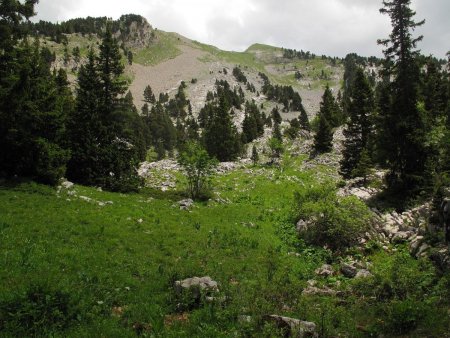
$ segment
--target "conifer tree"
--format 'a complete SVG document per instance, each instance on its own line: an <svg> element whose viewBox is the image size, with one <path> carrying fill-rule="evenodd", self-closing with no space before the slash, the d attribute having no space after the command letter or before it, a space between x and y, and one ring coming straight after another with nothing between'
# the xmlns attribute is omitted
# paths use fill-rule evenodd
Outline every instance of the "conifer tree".
<svg viewBox="0 0 450 338"><path fill-rule="evenodd" d="M277 107L273 108L273 109L271 113L271 116L274 123L276 123L280 124L282 121L282 119L278 109L278 107Z"/></svg>
<svg viewBox="0 0 450 338"><path fill-rule="evenodd" d="M96 66L96 56L93 49L89 49L87 64L81 66L78 75L78 80L76 104L75 108L68 118L68 133L71 152L71 158L68 164L67 173L69 179L82 184L91 185L95 185L97 178L101 175L100 168L101 155L100 150L101 145L100 134L102 127L102 123L99 115L100 97L99 86L100 88L100 81Z"/></svg>
<svg viewBox="0 0 450 338"><path fill-rule="evenodd" d="M367 184L367 176L371 174L372 170L372 165L368 151L365 147L361 152L359 156L358 161L356 165L353 169L351 175L353 177L362 177L363 179L363 184Z"/></svg>
<svg viewBox="0 0 450 338"><path fill-rule="evenodd" d="M343 122L342 112L341 112L328 84L327 84L323 95L321 104L320 109L320 114L324 116L329 124L330 124L331 128L335 128L342 124Z"/></svg>
<svg viewBox="0 0 450 338"><path fill-rule="evenodd" d="M155 95L154 94L150 86L151 85L147 85L144 90L144 101L149 104L154 104L156 101Z"/></svg>
<svg viewBox="0 0 450 338"><path fill-rule="evenodd" d="M213 107L212 114L205 127L204 134L204 142L206 149L210 155L215 157L220 161L227 161L234 160L240 152L241 149L240 138L230 116L229 112L228 112L231 107L224 97L220 97L218 105Z"/></svg>
<svg viewBox="0 0 450 338"><path fill-rule="evenodd" d="M427 171L428 153L426 146L426 137L427 129L426 120L418 108L418 97L419 69L417 61L418 52L415 48L417 43L422 40L422 36L415 38L411 35L413 30L425 22L417 22L413 20L415 13L410 7L410 0L383 1L384 7L379 11L383 14L389 14L393 29L388 39L378 41L378 43L386 47L383 51L386 59L384 71L394 79L389 85L390 94L392 99L390 109L380 111L381 117L384 121L383 125L386 129L381 131L382 137L390 138L383 144L389 147L385 152L389 169L388 182L389 188L398 191L412 191L423 185L428 177Z"/></svg>
<svg viewBox="0 0 450 338"><path fill-rule="evenodd" d="M311 130L311 127L308 116L304 108L300 110L299 122L302 129L309 131Z"/></svg>
<svg viewBox="0 0 450 338"><path fill-rule="evenodd" d="M276 122L275 122L273 126L272 135L272 137L276 139L281 142L283 141L282 138L282 136L280 128L280 124Z"/></svg>
<svg viewBox="0 0 450 338"><path fill-rule="evenodd" d="M318 130L314 138L314 150L318 153L324 153L332 151L332 146L333 134L332 129L325 116L319 115L318 120L319 118Z"/></svg>
<svg viewBox="0 0 450 338"><path fill-rule="evenodd" d="M353 176L353 171L356 167L360 159L361 152L368 147L369 139L372 128L372 115L374 108L373 94L368 81L362 69L358 68L356 72L352 88L348 97L348 111L349 119L344 132L346 138L344 142L343 157L340 163L340 172L345 178L349 178Z"/></svg>
<svg viewBox="0 0 450 338"><path fill-rule="evenodd" d="M245 143L250 142L257 138L258 134L257 125L256 121L253 115L251 114L245 113L245 114L242 126L243 131L242 129L243 134L245 137Z"/></svg>
<svg viewBox="0 0 450 338"><path fill-rule="evenodd" d="M121 61L121 56L119 47L116 40L113 38L110 25L108 23L100 48L100 52L97 61L97 65L100 81L101 94L100 99L100 107L101 116L105 125L113 112L120 95L124 93L126 89L125 81L121 77L124 71L124 67Z"/></svg>
<svg viewBox="0 0 450 338"><path fill-rule="evenodd" d="M69 165L69 177L78 182L91 185L97 185L113 191L127 191L136 190L140 182L136 169L139 161L145 156L146 145L145 136L145 127L134 106L131 93L121 98L127 87L121 77L123 70L118 44L112 36L108 25L100 49L98 58L91 49L88 58L88 63L80 69L78 81L77 110L69 120L69 133L73 155Z"/></svg>
<svg viewBox="0 0 450 338"><path fill-rule="evenodd" d="M314 150L318 153L326 153L332 150L333 130L332 132L333 125L328 121L332 120L337 121L335 117L335 102L330 89L328 85L327 85L323 95L322 100L320 104L320 109L318 113L318 128L316 134L314 138Z"/></svg>
<svg viewBox="0 0 450 338"><path fill-rule="evenodd" d="M259 155L257 149L255 145L253 145L252 150L251 161L252 159L253 165L256 165L258 163L259 159Z"/></svg>
<svg viewBox="0 0 450 338"><path fill-rule="evenodd" d="M32 13L34 1L29 1L23 5L17 1L9 1L8 6L1 6L0 33L2 38L0 45L0 174L13 175L30 177L43 183L54 184L64 175L69 153L65 146L65 128L66 110L71 108L71 94L63 78L63 74L52 73L48 62L44 57L37 38L31 47L27 38L20 34L19 24L24 17L28 18ZM24 37L18 46L17 41L19 37Z"/></svg>

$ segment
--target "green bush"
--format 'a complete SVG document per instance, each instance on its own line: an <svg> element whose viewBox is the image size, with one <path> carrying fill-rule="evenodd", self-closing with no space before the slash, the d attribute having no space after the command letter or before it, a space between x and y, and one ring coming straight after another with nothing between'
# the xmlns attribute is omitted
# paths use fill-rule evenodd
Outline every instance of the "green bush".
<svg viewBox="0 0 450 338"><path fill-rule="evenodd" d="M385 321L383 327L383 332L398 335L404 335L416 329L419 323L425 316L428 311L426 307L423 303L408 299L403 301L392 301L385 309Z"/></svg>
<svg viewBox="0 0 450 338"><path fill-rule="evenodd" d="M370 225L371 219L370 213L367 207L355 197L341 197L336 195L336 189L330 184L316 187L295 193L295 199L297 207L297 219L301 219L305 221L307 225L304 229L301 229L299 235L309 244L321 246L326 246L333 250L342 250L357 244L358 239L367 231Z"/></svg>

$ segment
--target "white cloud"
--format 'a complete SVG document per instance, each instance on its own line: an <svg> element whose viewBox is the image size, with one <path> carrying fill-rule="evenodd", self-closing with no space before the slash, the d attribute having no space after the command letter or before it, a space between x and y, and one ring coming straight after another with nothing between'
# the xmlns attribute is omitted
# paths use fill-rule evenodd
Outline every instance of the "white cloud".
<svg viewBox="0 0 450 338"><path fill-rule="evenodd" d="M243 50L253 43L257 42L292 48L308 50L320 54L343 56L350 52L356 52L362 55L381 55L381 48L375 44L377 39L387 37L391 29L389 18L380 14L381 0L323 0L319 1L295 0L131 0L124 1L112 0L80 0L76 2L65 0L41 0L36 9L38 13L37 19L60 21L76 17L95 16L106 16L116 18L122 14L135 13L146 17L152 25L166 31L174 31L193 39L226 49ZM413 6L417 11L417 20L426 19L426 25L417 32L425 36L424 41L419 46L425 54L433 54L442 58L450 47L450 25L446 14L450 12L450 2L446 0L413 0Z"/></svg>

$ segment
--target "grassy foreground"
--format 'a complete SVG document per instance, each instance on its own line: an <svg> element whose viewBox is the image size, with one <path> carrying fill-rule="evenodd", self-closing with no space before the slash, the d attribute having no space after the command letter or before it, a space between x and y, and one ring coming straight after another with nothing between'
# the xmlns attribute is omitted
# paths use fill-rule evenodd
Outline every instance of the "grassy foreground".
<svg viewBox="0 0 450 338"><path fill-rule="evenodd" d="M221 198L219 202L197 202L189 212L173 205L183 197L180 191L164 193L148 190L128 195L97 191L93 188L75 186L76 196L34 183L2 183L0 190L0 336L109 337L132 337L137 334L150 337L270 337L283 333L262 320L263 315L278 314L315 322L321 336L343 336L398 335L443 337L450 333L448 313L450 276L439 274L429 262L414 260L401 245L388 253L374 244L365 251L351 251L354 257L371 263L372 277L362 280L348 279L340 275L325 278L316 276L314 270L324 263L330 263L337 267L341 258L324 249L307 246L296 237L293 215L294 191L308 189L318 184L311 172L299 172L297 159L290 168L244 168L214 178L215 188ZM173 281L194 276L209 276L218 282L221 295L225 301L180 309L173 287ZM316 279L319 286L325 285L340 291L339 296L301 296L310 279Z"/></svg>

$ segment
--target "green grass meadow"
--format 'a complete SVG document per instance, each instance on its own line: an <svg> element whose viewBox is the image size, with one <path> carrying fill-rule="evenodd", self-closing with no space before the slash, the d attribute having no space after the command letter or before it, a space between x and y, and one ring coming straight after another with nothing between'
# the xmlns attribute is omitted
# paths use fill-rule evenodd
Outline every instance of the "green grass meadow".
<svg viewBox="0 0 450 338"><path fill-rule="evenodd" d="M111 193L75 185L76 195L31 182L3 182L0 191L0 336L105 337L132 337L139 335L150 337L276 337L284 334L261 319L266 314L278 314L315 322L321 336L365 337L370 335L406 333L419 337L425 332L435 337L442 337L449 332L449 321L447 316L450 279L448 275L440 275L428 261L416 261L400 246L390 253L375 245L365 252L350 252L365 261L371 262L374 276L366 280L352 280L339 275L326 278L316 276L313 271L324 263L330 263L337 267L342 258L325 249L306 245L295 234L294 192L317 187L313 172L299 171L300 159L291 159L289 168L248 167L214 177L214 192L220 195L220 201L196 202L191 210L180 210L176 202L183 198L183 180L176 191L162 192L145 188L138 194ZM194 276L209 276L219 283L220 294L224 301L180 309L173 285L174 281ZM326 285L341 292L339 296L301 296L309 279L316 279L319 286ZM251 320L240 321L241 316L250 316Z"/></svg>

